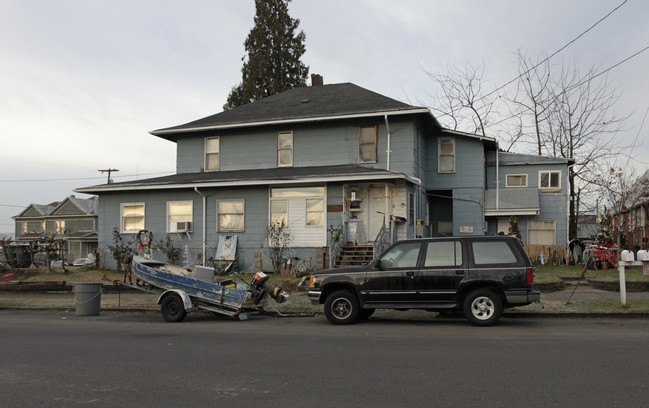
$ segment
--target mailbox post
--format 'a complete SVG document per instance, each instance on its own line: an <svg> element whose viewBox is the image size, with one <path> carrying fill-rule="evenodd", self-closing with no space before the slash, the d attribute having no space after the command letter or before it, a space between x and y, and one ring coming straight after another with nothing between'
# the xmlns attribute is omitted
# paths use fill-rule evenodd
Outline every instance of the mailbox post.
<svg viewBox="0 0 649 408"><path fill-rule="evenodd" d="M634 260L634 252L625 249L621 254L620 259L618 262L619 279L620 287L620 300L622 306L626 306L626 287L625 274L626 266L643 266L643 274L649 274L649 251L643 250L638 251L638 260Z"/></svg>

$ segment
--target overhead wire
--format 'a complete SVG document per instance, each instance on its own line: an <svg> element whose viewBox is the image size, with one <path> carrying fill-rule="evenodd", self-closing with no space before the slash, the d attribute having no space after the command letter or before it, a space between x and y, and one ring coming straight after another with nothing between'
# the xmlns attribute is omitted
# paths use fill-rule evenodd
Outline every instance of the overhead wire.
<svg viewBox="0 0 649 408"><path fill-rule="evenodd" d="M554 56L565 49L584 35L590 31L595 27L628 2L628 0L624 0L624 1L580 34L576 37L557 50L547 57L535 65L511 80L499 87L485 95L485 98L495 93L509 85L522 77L535 69L541 65L546 62Z"/></svg>

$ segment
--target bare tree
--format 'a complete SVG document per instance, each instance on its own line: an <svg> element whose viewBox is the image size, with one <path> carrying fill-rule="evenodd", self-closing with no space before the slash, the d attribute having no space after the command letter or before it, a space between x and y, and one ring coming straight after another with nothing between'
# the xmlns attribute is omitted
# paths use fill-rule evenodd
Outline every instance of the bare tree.
<svg viewBox="0 0 649 408"><path fill-rule="evenodd" d="M517 82L517 88L513 96L510 101L516 108L514 115L520 118L521 128L525 122L528 129L532 127L535 138L536 151L538 155L542 155L544 142L544 125L547 121L555 98L553 94L553 85L551 77L551 67L545 54L542 54L538 57L536 62L531 61L520 49L517 54L519 65L519 78ZM529 133L524 127L521 132Z"/></svg>
<svg viewBox="0 0 649 408"><path fill-rule="evenodd" d="M574 166L569 167L568 179L571 199L569 213L569 237L574 238L577 232L577 218L575 200L579 182L590 182L588 176L597 170L596 166L602 163L605 158L618 156L628 147L622 145L615 136L621 131L628 116L621 117L616 114L614 107L619 98L618 89L608 84L606 78L596 79L595 69L590 69L584 77L574 68L563 68L559 77L553 84L553 99L544 124L545 132L542 139L542 151L551 156L565 158L574 160Z"/></svg>
<svg viewBox="0 0 649 408"><path fill-rule="evenodd" d="M622 243L621 241L622 233L626 231L626 224L627 220L625 214L627 208L631 209L635 203L648 200L649 194L649 171L644 173L642 176L637 176L634 169L630 168L627 164L620 164L618 158L612 157L598 165L596 170L589 175L589 182L596 186L601 198L604 200L604 204L610 208L610 213L619 220L612 224L614 234L617 246L618 258L622 249Z"/></svg>
<svg viewBox="0 0 649 408"><path fill-rule="evenodd" d="M448 66L446 74L437 74L424 70L425 73L436 85L440 93L432 95L432 104L431 108L438 120L450 129L466 131L486 136L486 130L495 114L494 109L496 97L488 96L484 93L482 88L483 84L484 66L475 67L468 61L462 69Z"/></svg>

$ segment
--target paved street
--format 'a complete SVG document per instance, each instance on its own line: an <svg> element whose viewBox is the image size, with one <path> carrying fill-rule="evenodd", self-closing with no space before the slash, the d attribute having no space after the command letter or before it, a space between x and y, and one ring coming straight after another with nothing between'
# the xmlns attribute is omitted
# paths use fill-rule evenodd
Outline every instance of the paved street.
<svg viewBox="0 0 649 408"><path fill-rule="evenodd" d="M75 316L73 312L0 310L0 342L3 348L0 369L0 386L3 390L2 407L46 406L51 407L90 406L96 407L135 406L320 407L347 406L396 407L522 406L531 407L578 407L645 406L649 392L646 382L649 372L649 319L594 319L504 318L497 327L477 328L469 326L463 318L433 319L418 313L391 314L378 312L369 322L350 326L332 326L323 318L274 318L254 315L249 321L236 321L205 314L190 314L184 323L165 323L158 313L103 312L98 316Z"/></svg>

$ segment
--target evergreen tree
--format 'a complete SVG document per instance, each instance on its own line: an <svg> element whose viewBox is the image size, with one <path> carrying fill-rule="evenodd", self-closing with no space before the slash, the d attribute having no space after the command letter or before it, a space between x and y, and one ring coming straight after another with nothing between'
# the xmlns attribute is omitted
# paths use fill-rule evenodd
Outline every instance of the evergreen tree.
<svg viewBox="0 0 649 408"><path fill-rule="evenodd" d="M291 18L288 13L288 4L291 0L255 0L256 13L253 27L244 43L246 54L243 59L242 76L242 82L233 88L223 109L227 110L269 96L282 92L295 87L305 86L309 68L299 60L305 51L305 34L301 30L296 36L299 20Z"/></svg>

